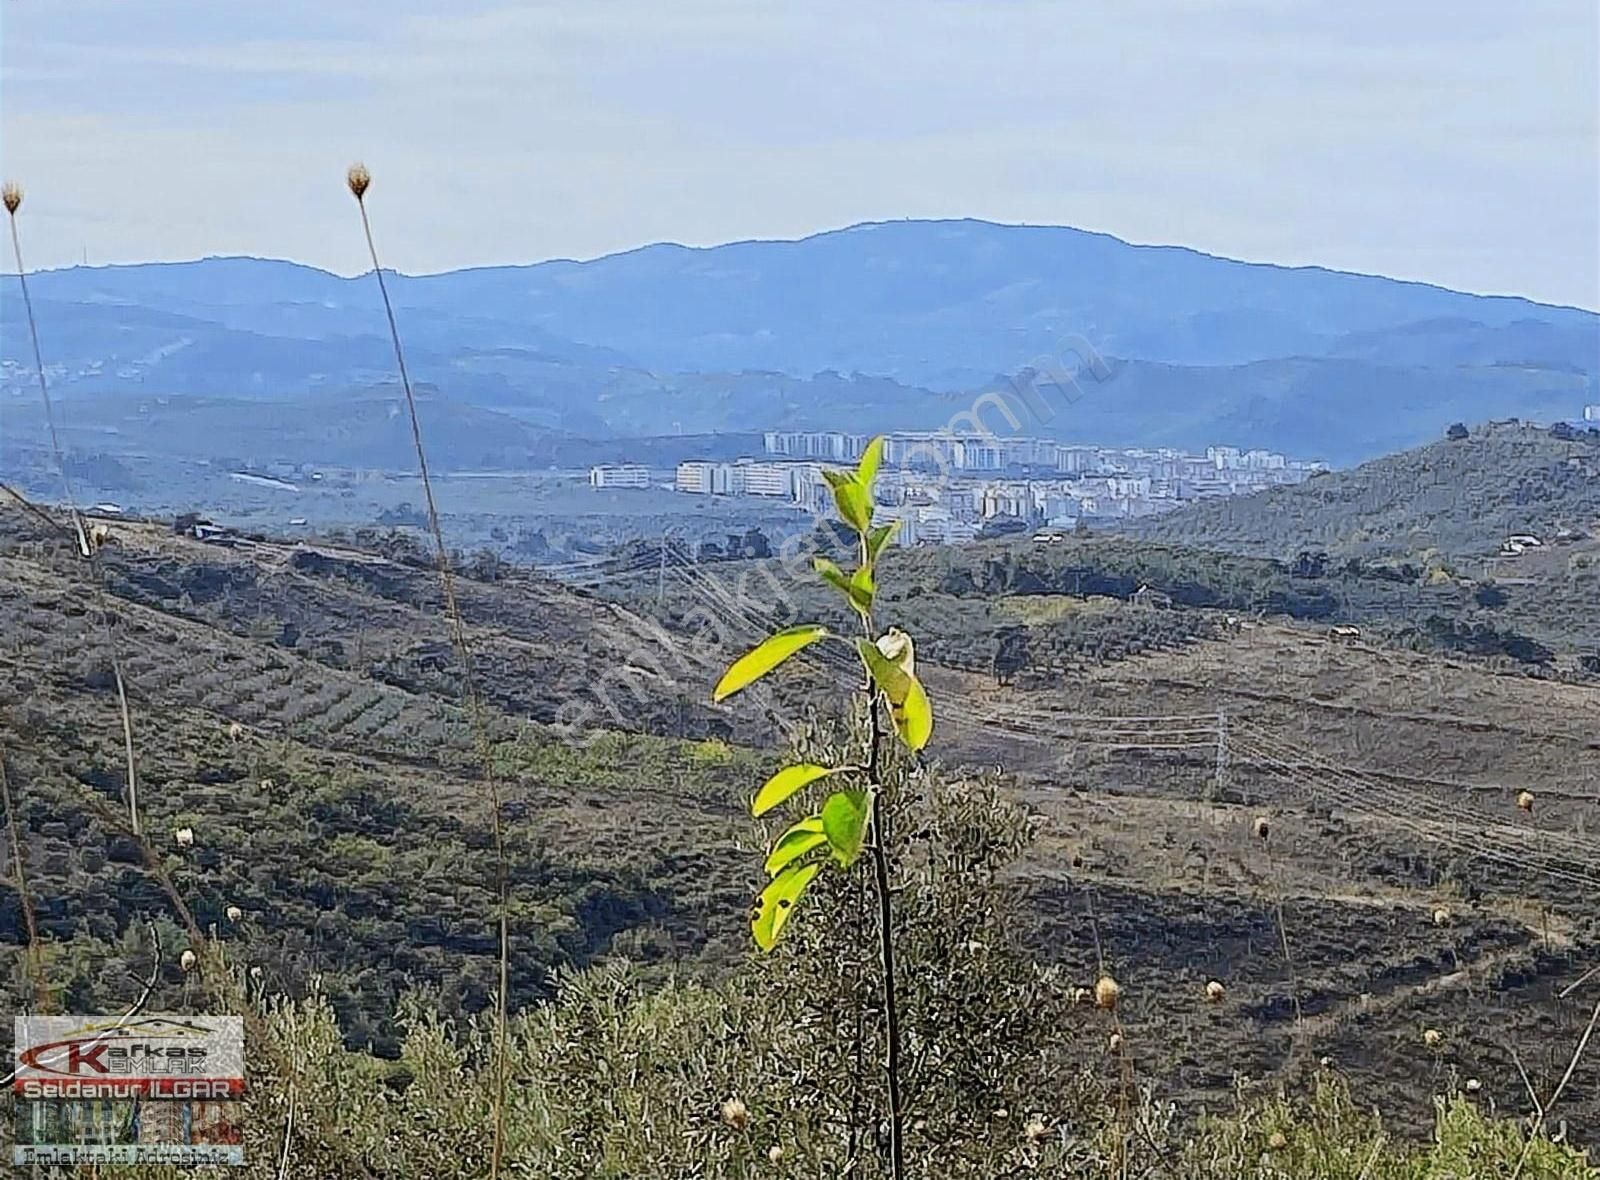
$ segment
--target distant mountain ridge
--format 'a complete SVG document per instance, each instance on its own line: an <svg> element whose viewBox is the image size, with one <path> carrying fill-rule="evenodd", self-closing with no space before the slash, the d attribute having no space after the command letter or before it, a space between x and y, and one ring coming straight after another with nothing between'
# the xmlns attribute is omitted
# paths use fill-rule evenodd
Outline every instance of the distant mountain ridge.
<svg viewBox="0 0 1600 1180"><path fill-rule="evenodd" d="M1179 246L1142 246L1082 230L964 220L868 223L792 241L751 241L701 248L659 244L583 262L565 260L394 278L391 286L415 370L453 396L558 430L594 436L719 429L710 407L728 411L767 375L789 392L761 409L767 426L836 426L849 404L805 383L820 373L886 379L899 389L873 428L930 428L946 422L963 396L1049 357L1070 363L1087 350L1108 359L1116 376L1062 419L1033 431L1111 443L1227 441L1303 451L1309 435L1321 457L1345 462L1421 441L1450 418L1577 416L1600 370L1600 316L1588 311L1332 270L1231 261ZM202 261L56 270L33 276L47 358L61 394L137 392L295 398L317 390L367 387L388 373L383 318L368 277L345 278L295 263L218 257ZM0 302L7 389L21 387L16 294L8 286ZM1396 412L1391 426L1371 421L1374 408Z"/></svg>

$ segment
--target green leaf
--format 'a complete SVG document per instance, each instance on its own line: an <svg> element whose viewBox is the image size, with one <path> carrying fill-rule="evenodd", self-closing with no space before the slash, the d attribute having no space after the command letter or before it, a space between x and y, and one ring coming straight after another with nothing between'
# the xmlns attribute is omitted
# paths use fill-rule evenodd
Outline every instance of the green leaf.
<svg viewBox="0 0 1600 1180"><path fill-rule="evenodd" d="M864 488L870 497L876 475L880 467L885 446L884 436L876 436L869 442L860 459L855 477L856 482Z"/></svg>
<svg viewBox="0 0 1600 1180"><path fill-rule="evenodd" d="M833 793L824 803L820 816L823 832L836 860L847 869L860 853L865 834L868 815L868 794L863 790L850 790Z"/></svg>
<svg viewBox="0 0 1600 1180"><path fill-rule="evenodd" d="M853 608L864 615L871 610L875 589L871 572L866 566L859 569L852 575L846 575L837 564L826 558L818 557L813 560L813 567L822 579L846 597Z"/></svg>
<svg viewBox="0 0 1600 1180"><path fill-rule="evenodd" d="M871 528L872 502L869 492L850 477L833 485L833 492L836 506L841 518L859 533L864 534Z"/></svg>
<svg viewBox="0 0 1600 1180"><path fill-rule="evenodd" d="M836 563L826 557L816 557L813 561L813 567L815 571L822 579L848 597L850 593L850 579Z"/></svg>
<svg viewBox="0 0 1600 1180"><path fill-rule="evenodd" d="M886 524L874 527L869 532L867 536L867 554L869 561L875 561L889 542L899 530L901 523L898 519Z"/></svg>
<svg viewBox="0 0 1600 1180"><path fill-rule="evenodd" d="M770 951L777 941L805 890L820 870L821 864L812 862L803 865L791 864L777 875L761 893L752 921L753 937L762 951Z"/></svg>
<svg viewBox="0 0 1600 1180"><path fill-rule="evenodd" d="M775 842L765 864L765 870L769 876L776 875L795 861L807 855L812 851L829 843L828 837L824 834L822 817L814 815L795 823Z"/></svg>
<svg viewBox="0 0 1600 1180"><path fill-rule="evenodd" d="M713 692L713 701L720 701L742 689L761 677L805 647L829 634L825 626L811 624L787 628L771 635L754 649L738 659L720 679Z"/></svg>
<svg viewBox="0 0 1600 1180"><path fill-rule="evenodd" d="M752 815L758 817L784 802L794 794L812 782L836 773L837 769L815 764L798 764L784 768L768 779L757 793L752 803Z"/></svg>
<svg viewBox="0 0 1600 1180"><path fill-rule="evenodd" d="M931 705L920 682L900 664L890 659L870 640L857 640L858 653L874 681L889 700L897 732L906 745L915 750L921 750L931 737L932 727ZM911 657L908 648L905 657Z"/></svg>
<svg viewBox="0 0 1600 1180"><path fill-rule="evenodd" d="M872 641L865 639L857 639L856 644L860 656L869 674L893 704L897 705L903 701L909 691L909 677L899 666L888 659Z"/></svg>
<svg viewBox="0 0 1600 1180"><path fill-rule="evenodd" d="M871 565L863 565L857 569L851 577L849 584L849 593L852 603L860 613L866 614L871 610L875 595L875 581Z"/></svg>

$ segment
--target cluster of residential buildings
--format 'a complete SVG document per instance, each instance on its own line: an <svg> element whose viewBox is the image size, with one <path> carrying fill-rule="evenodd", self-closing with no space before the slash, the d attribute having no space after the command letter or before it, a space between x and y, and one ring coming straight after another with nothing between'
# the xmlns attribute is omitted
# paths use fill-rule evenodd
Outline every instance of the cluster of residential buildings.
<svg viewBox="0 0 1600 1180"><path fill-rule="evenodd" d="M877 481L877 509L884 519L899 519L903 544L944 543L970 539L999 521L1026 526L1073 527L1080 521L1151 516L1202 497L1232 495L1303 480L1326 465L1293 460L1277 452L1212 445L1201 455L1170 448L1111 448L1059 443L1054 440L945 432L899 432L886 436L883 467ZM762 456L729 461L691 460L678 464L671 487L685 495L748 496L790 503L807 513L826 514L831 508L831 492L822 474L823 467L856 461L869 441L869 436L827 431L767 432ZM651 472L635 464L593 467L589 481L597 488L650 487Z"/></svg>

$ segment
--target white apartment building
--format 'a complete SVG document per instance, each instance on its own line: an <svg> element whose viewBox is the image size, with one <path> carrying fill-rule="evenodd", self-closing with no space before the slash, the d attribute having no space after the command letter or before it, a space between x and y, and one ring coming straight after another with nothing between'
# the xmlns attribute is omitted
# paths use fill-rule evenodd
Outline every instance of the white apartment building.
<svg viewBox="0 0 1600 1180"><path fill-rule="evenodd" d="M1079 474L1097 470L1101 463L1101 456L1098 448L1082 447L1057 447L1056 466L1058 471L1068 474Z"/></svg>
<svg viewBox="0 0 1600 1180"><path fill-rule="evenodd" d="M1281 470L1285 468L1287 461L1285 456L1279 453L1256 449L1248 451L1243 456L1244 465L1248 468L1254 470Z"/></svg>
<svg viewBox="0 0 1600 1180"><path fill-rule="evenodd" d="M987 485L982 489L979 510L981 516L985 519L1004 517L1028 519L1033 515L1035 507L1034 491L1030 483L1000 483Z"/></svg>
<svg viewBox="0 0 1600 1180"><path fill-rule="evenodd" d="M694 460L681 462L676 469L674 489L682 494L754 496L791 499L803 506L813 507L832 502L818 464L741 459L734 463Z"/></svg>
<svg viewBox="0 0 1600 1180"><path fill-rule="evenodd" d="M958 440L954 435L943 432L899 432L886 437L883 461L888 465L898 467L930 467L945 470L960 468L961 464L958 458Z"/></svg>
<svg viewBox="0 0 1600 1180"><path fill-rule="evenodd" d="M896 536L896 543L904 546L959 543L974 540L977 534L977 526L973 523L956 519L945 509L935 506L907 507L898 516L901 526Z"/></svg>
<svg viewBox="0 0 1600 1180"><path fill-rule="evenodd" d="M863 435L838 432L806 431L768 431L763 435L765 453L796 458L815 458L839 462L856 461L864 451L869 438Z"/></svg>
<svg viewBox="0 0 1600 1180"><path fill-rule="evenodd" d="M728 464L703 461L682 461L677 467L674 485L675 490L684 493L709 495L714 494L727 494L731 483Z"/></svg>
<svg viewBox="0 0 1600 1180"><path fill-rule="evenodd" d="M646 488L650 486L649 469L641 465L621 464L617 465L599 465L591 467L589 473L589 483L595 489L626 488Z"/></svg>
<svg viewBox="0 0 1600 1180"><path fill-rule="evenodd" d="M1600 404L1586 405L1583 410L1583 421L1590 422L1600 423Z"/></svg>
<svg viewBox="0 0 1600 1180"><path fill-rule="evenodd" d="M1151 478L1147 476L1114 476L1106 479L1106 486L1110 495L1117 498L1148 497L1151 491Z"/></svg>
<svg viewBox="0 0 1600 1180"><path fill-rule="evenodd" d="M733 476L737 494L791 498L794 492L794 465L778 463L741 462L733 468Z"/></svg>
<svg viewBox="0 0 1600 1180"><path fill-rule="evenodd" d="M1082 511L1080 498L1063 491L1047 490L1039 500L1040 508L1046 520L1053 524L1059 521L1075 521Z"/></svg>
<svg viewBox="0 0 1600 1180"><path fill-rule="evenodd" d="M817 464L795 464L792 474L792 492L795 503L801 508L814 513L826 513L833 504L832 492L822 474L822 467Z"/></svg>

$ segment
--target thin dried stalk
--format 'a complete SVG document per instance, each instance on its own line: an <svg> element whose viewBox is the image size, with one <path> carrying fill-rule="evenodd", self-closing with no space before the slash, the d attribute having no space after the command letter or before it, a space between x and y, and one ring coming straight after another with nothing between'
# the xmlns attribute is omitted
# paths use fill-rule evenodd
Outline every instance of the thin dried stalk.
<svg viewBox="0 0 1600 1180"><path fill-rule="evenodd" d="M90 563L96 597L107 647L111 660L123 732L126 767L126 787L131 827L136 835L140 832L137 783L137 764L131 718L121 660L104 582L104 574L97 549L90 541L79 510L57 431L55 415L43 364L36 322L21 249L17 215L22 199L21 189L8 183L4 190L4 204L8 214L16 270L28 324L38 384L54 459L59 470L80 553Z"/></svg>
<svg viewBox="0 0 1600 1180"><path fill-rule="evenodd" d="M366 167L356 163L347 172L347 184L358 205L362 227L386 315L398 371L405 396L445 608L453 643L462 666L464 690L489 799L495 853L499 948L498 987L494 1050L496 1083L490 1177L498 1180L504 1149L504 1113L507 1083L507 1049L509 971L507 866L500 794L481 698L477 690L468 640L454 585L454 573L443 535L431 482L413 390L392 305L376 248L364 199L372 179Z"/></svg>
<svg viewBox="0 0 1600 1180"><path fill-rule="evenodd" d="M50 994L43 966L42 949L39 938L35 911L28 889L16 809L10 787L3 745L0 745L0 801L6 810L13 874L21 906L27 938L26 964L31 990L29 1001L30 1007L47 1012L50 1005Z"/></svg>

